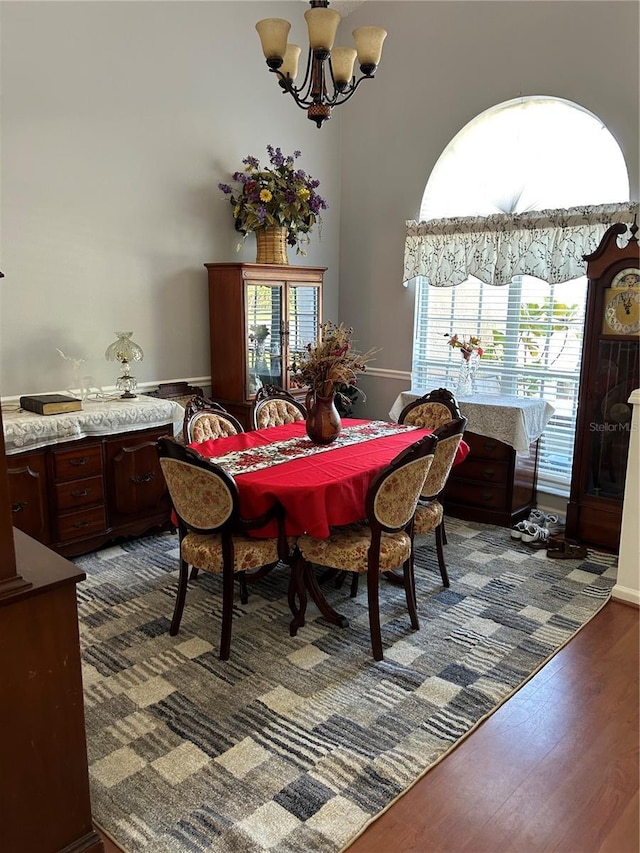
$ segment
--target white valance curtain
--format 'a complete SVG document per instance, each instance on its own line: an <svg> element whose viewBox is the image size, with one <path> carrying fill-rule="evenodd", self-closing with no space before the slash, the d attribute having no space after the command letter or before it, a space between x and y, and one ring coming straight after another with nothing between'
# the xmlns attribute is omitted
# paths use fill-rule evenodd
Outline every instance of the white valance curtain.
<svg viewBox="0 0 640 853"><path fill-rule="evenodd" d="M430 285L441 287L455 286L473 276L486 284L501 285L509 284L515 275L530 275L551 283L566 281L583 276L587 267L583 257L595 250L608 227L617 222L631 223L638 212L638 202L627 202L509 214L499 214L477 217L455 217L418 222L414 220L407 222L404 258L404 283L418 276L426 277Z"/></svg>

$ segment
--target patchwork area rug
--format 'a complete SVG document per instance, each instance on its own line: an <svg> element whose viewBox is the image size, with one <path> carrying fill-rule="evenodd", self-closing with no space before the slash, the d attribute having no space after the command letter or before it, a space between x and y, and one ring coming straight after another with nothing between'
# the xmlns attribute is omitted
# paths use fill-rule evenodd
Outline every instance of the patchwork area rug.
<svg viewBox="0 0 640 853"><path fill-rule="evenodd" d="M356 600L349 597L348 582L338 589L330 581L324 586L329 603L350 620L345 630L324 622L310 601L306 625L294 639L288 635L287 570L279 568L250 589L249 604L236 603L230 661L218 660L221 601L220 579L203 573L190 583L180 634L173 639L168 632L177 586L177 536L148 537L74 560L89 576L78 587L93 817L100 828L128 853L337 853L557 652L608 600L615 578L615 558L590 550L586 560L553 560L509 538L509 530L448 519L446 557L452 587L442 588L432 537L420 541L416 565L420 631L411 631L402 587L381 583L384 661L374 662L371 655L365 582Z"/></svg>

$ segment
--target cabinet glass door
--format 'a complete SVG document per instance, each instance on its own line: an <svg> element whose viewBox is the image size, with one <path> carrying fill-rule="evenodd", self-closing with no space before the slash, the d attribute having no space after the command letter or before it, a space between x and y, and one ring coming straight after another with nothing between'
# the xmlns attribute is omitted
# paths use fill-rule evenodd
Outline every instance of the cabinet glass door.
<svg viewBox="0 0 640 853"><path fill-rule="evenodd" d="M246 353L248 396L254 396L262 385L271 384L281 386L283 382L282 365L282 346L283 314L282 285L273 286L258 284L246 284Z"/></svg>
<svg viewBox="0 0 640 853"><path fill-rule="evenodd" d="M318 287L305 285L289 285L287 301L287 344L289 366L294 355L303 351L307 344L317 342L319 334L320 302L320 291ZM287 388L294 387L287 374Z"/></svg>
<svg viewBox="0 0 640 853"><path fill-rule="evenodd" d="M639 348L637 342L629 341L601 340L599 344L598 372L591 402L589 434L590 449L586 493L595 496L623 500L626 470L631 428L631 407L627 402L631 392L639 385Z"/></svg>

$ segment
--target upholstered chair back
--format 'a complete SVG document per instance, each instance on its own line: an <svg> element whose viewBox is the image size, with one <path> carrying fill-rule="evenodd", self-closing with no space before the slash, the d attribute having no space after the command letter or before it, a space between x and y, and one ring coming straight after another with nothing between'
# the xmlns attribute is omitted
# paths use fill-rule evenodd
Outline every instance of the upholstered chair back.
<svg viewBox="0 0 640 853"><path fill-rule="evenodd" d="M218 403L202 397L193 397L186 407L183 429L185 444L200 443L210 439L216 439L237 434L244 431L240 422Z"/></svg>
<svg viewBox="0 0 640 853"><path fill-rule="evenodd" d="M262 429L307 419L305 406L283 389L272 385L267 385L260 389L256 396L252 411L252 425L254 429Z"/></svg>
<svg viewBox="0 0 640 853"><path fill-rule="evenodd" d="M452 420L461 417L461 413L454 395L446 388L436 389L409 403L402 411L398 419L399 423L418 427L435 429Z"/></svg>
<svg viewBox="0 0 640 853"><path fill-rule="evenodd" d="M445 487L454 463L455 457L467 423L466 418L457 418L436 429L433 433L438 439L432 464L421 489L420 499L423 501L432 500L441 494Z"/></svg>

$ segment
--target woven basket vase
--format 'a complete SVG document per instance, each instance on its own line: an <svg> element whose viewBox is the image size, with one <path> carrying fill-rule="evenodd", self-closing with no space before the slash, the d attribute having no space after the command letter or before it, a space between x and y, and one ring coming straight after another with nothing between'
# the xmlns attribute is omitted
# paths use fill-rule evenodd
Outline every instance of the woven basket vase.
<svg viewBox="0 0 640 853"><path fill-rule="evenodd" d="M257 245L256 263L261 264L265 264L288 265L287 248L287 229L284 227L267 227L255 230Z"/></svg>

